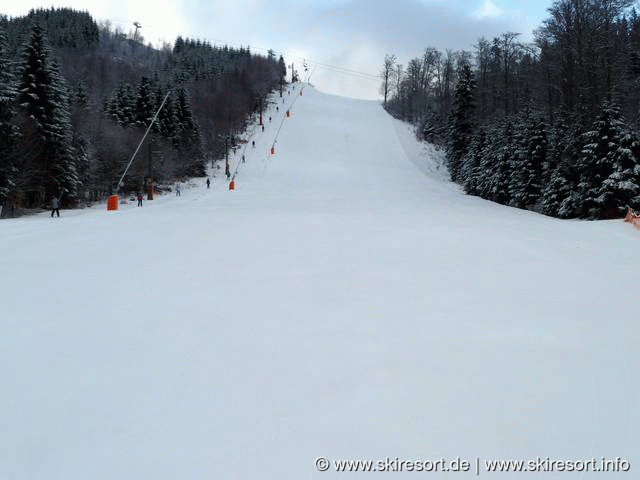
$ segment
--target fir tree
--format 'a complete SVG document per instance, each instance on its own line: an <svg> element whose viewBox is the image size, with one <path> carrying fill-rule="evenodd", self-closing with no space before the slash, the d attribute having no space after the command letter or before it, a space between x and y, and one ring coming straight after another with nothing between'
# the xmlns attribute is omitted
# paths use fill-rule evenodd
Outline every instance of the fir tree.
<svg viewBox="0 0 640 480"><path fill-rule="evenodd" d="M471 139L473 131L474 89L476 85L474 75L470 65L464 61L458 71L458 81L456 85L454 97L454 106L451 119L451 123L447 153L450 174L453 181L458 181L462 165L462 161L467 152Z"/></svg>
<svg viewBox="0 0 640 480"><path fill-rule="evenodd" d="M572 185L559 166L557 169L552 172L549 183L545 187L542 193L541 206L541 211L546 215L563 218L568 218L572 216L573 190Z"/></svg>
<svg viewBox="0 0 640 480"><path fill-rule="evenodd" d="M163 136L169 138L173 138L178 130L178 122L176 113L174 95L172 92L167 96L168 91L162 89L160 84L158 84L156 90L156 95L158 106L160 106L166 95L167 97L163 107L160 111L157 118L159 133Z"/></svg>
<svg viewBox="0 0 640 480"><path fill-rule="evenodd" d="M509 190L509 183L511 179L511 162L515 151L514 132L512 121L508 119L504 123L501 134L498 138L499 142L495 150L495 155L491 170L492 175L490 183L489 198L491 200L506 205L510 204L511 198Z"/></svg>
<svg viewBox="0 0 640 480"><path fill-rule="evenodd" d="M515 206L522 208L532 208L541 197L543 186L543 172L546 161L548 145L545 121L538 115L530 114L524 123L523 127L519 129L521 133L519 136L518 147L516 154L517 161L512 164L513 177L510 182L517 187L512 190L512 201Z"/></svg>
<svg viewBox="0 0 640 480"><path fill-rule="evenodd" d="M136 96L133 87L127 83L121 83L118 87L112 97L105 104L105 111L121 125L130 125L136 122Z"/></svg>
<svg viewBox="0 0 640 480"><path fill-rule="evenodd" d="M190 100L184 87L179 87L176 92L175 109L175 115L178 127L174 139L174 143L178 151L183 158L183 175L202 176L205 172L205 166L202 139L198 125L193 116Z"/></svg>
<svg viewBox="0 0 640 480"><path fill-rule="evenodd" d="M190 100L184 87L179 87L176 91L175 113L180 130L190 130L196 128L195 122L193 116Z"/></svg>
<svg viewBox="0 0 640 480"><path fill-rule="evenodd" d="M13 118L15 113L14 108L17 95L16 81L13 72L13 66L9 59L8 46L7 39L4 30L0 26L0 137L2 140L0 143L0 205L5 205L9 192L13 186L13 150L16 134L16 130L13 122Z"/></svg>
<svg viewBox="0 0 640 480"><path fill-rule="evenodd" d="M610 104L605 104L598 119L594 123L592 129L583 135L584 145L579 164L580 182L578 186L578 205L581 215L592 218L610 218L619 215L639 192L636 177L637 156L639 152L638 142L622 121L618 108Z"/></svg>
<svg viewBox="0 0 640 480"><path fill-rule="evenodd" d="M528 138L528 133L525 126L527 121L521 117L515 117L511 120L515 122L512 136L513 144L507 161L512 174L507 180L507 187L510 205L519 208L525 208L524 197L524 192L527 179L526 166L527 162Z"/></svg>
<svg viewBox="0 0 640 480"><path fill-rule="evenodd" d="M66 85L52 56L42 29L37 24L33 29L30 41L25 48L23 56L24 61L19 99L22 108L33 125L36 135L30 137L26 141L41 142L40 148L33 149L35 153L34 157L25 159L27 164L25 183L27 189L33 193L38 192L32 201L46 202L49 198L65 194L67 204L75 198L79 184L72 147L69 105Z"/></svg>
<svg viewBox="0 0 640 480"><path fill-rule="evenodd" d="M139 84L137 94L136 102L135 119L136 123L145 128L149 126L157 108L155 97L151 80L147 77L143 76Z"/></svg>
<svg viewBox="0 0 640 480"><path fill-rule="evenodd" d="M484 128L480 128L473 137L467 156L465 158L462 170L463 185L465 192L471 195L480 195L481 190L479 186L482 178L481 167L481 162L487 143L487 136Z"/></svg>
<svg viewBox="0 0 640 480"><path fill-rule="evenodd" d="M624 216L628 205L635 209L640 208L640 166L638 162L640 155L640 144L637 138L628 128L624 127L619 133L619 145L613 156L613 171L601 186L598 197L604 205L610 205L614 210L610 213L613 215Z"/></svg>

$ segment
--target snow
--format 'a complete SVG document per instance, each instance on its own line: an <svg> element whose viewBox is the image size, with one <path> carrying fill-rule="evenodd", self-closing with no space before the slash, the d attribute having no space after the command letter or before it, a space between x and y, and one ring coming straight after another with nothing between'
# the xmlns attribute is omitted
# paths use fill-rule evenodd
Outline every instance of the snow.
<svg viewBox="0 0 640 480"><path fill-rule="evenodd" d="M388 117L377 103L327 96L307 87L298 99L298 89L284 99L264 133L256 129L242 165L240 149L233 158L236 190L228 191L220 169L209 191L202 178L183 185L182 196L164 195L138 209L134 202L108 214L104 206L6 221L0 222L0 315L3 319L0 345L0 479L271 479L360 478L363 474L317 472L314 462L320 456L333 460L454 460L529 459L584 460L620 457L631 463L631 473L640 467L640 327L637 320L640 298L634 288L640 271L639 232L620 221L562 221L468 197L446 179L441 152L417 142L408 127ZM527 478L591 478L593 473L527 473ZM295 101L291 117L284 120L273 157L268 153L286 109ZM475 478L474 468L467 474L430 473L435 478ZM521 478L523 474L503 474L500 478Z"/></svg>

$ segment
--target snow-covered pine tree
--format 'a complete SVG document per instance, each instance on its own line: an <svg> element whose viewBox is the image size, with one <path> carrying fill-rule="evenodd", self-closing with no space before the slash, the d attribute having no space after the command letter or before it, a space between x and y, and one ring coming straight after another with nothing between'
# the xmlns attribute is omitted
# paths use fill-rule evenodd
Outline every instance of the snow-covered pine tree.
<svg viewBox="0 0 640 480"><path fill-rule="evenodd" d="M420 134L422 139L432 143L440 143L446 136L446 129L443 127L444 123L442 118L430 107L425 114L420 127Z"/></svg>
<svg viewBox="0 0 640 480"><path fill-rule="evenodd" d="M115 120L122 125L130 125L136 122L136 95L132 86L128 83L121 83L116 90L112 97L106 102L104 110Z"/></svg>
<svg viewBox="0 0 640 480"><path fill-rule="evenodd" d="M194 119L191 104L187 93L184 87L182 86L176 88L175 94L176 96L175 105L175 109L178 125L180 130L188 130L197 129L196 123Z"/></svg>
<svg viewBox="0 0 640 480"><path fill-rule="evenodd" d="M486 135L485 142L479 153L479 165L474 186L479 197L489 200L492 199L493 182L495 173L496 155L497 149L499 148L501 135L500 129L495 121L486 128Z"/></svg>
<svg viewBox="0 0 640 480"><path fill-rule="evenodd" d="M177 121L178 128L174 137L174 145L182 157L183 169L183 174L194 176L203 176L205 172L205 165L203 143L198 124L194 118L189 97L184 87L181 86L176 88L175 93L176 97L175 102L175 114Z"/></svg>
<svg viewBox="0 0 640 480"><path fill-rule="evenodd" d="M92 182L91 169L91 157L92 150L91 146L92 130L93 124L87 120L91 117L91 108L89 103L88 90L85 82L78 82L69 96L70 103L71 121L73 133L72 143L76 161L75 164L77 173L81 186L88 189ZM86 199L86 190L83 195Z"/></svg>
<svg viewBox="0 0 640 480"><path fill-rule="evenodd" d="M468 153L465 157L461 173L464 189L467 194L474 195L480 195L479 185L481 178L481 162L484 150L487 143L487 136L484 128L481 127L473 136Z"/></svg>
<svg viewBox="0 0 640 480"><path fill-rule="evenodd" d="M577 170L576 159L580 157L582 147L580 139L582 135L577 126L568 124L562 120L549 128L547 159L544 168L545 183L540 204L541 212L547 215L563 218L574 218L578 216L579 204L578 184L579 180L579 175Z"/></svg>
<svg viewBox="0 0 640 480"><path fill-rule="evenodd" d="M511 201L511 196L509 190L509 183L511 180L511 163L516 147L514 137L514 127L511 119L507 118L504 122L502 129L498 138L498 144L494 152L494 158L491 170L490 191L490 195L489 199L500 204L509 205Z"/></svg>
<svg viewBox="0 0 640 480"><path fill-rule="evenodd" d="M573 209L572 208L573 201L572 199L574 194L571 182L567 179L565 174L559 165L551 174L549 182L543 189L541 203L541 210L543 214L556 217L564 218L568 218L572 216Z"/></svg>
<svg viewBox="0 0 640 480"><path fill-rule="evenodd" d="M480 162L478 179L476 185L479 194L482 198L503 204L509 204L511 198L509 188L511 165L515 149L512 119L507 118L494 122L487 129L487 143L483 149Z"/></svg>
<svg viewBox="0 0 640 480"><path fill-rule="evenodd" d="M516 129L517 146L511 165L512 176L510 180L512 204L520 208L532 209L540 199L543 187L543 172L546 161L548 144L546 125L542 116L531 112Z"/></svg>
<svg viewBox="0 0 640 480"><path fill-rule="evenodd" d="M613 218L623 213L624 209L640 192L636 175L637 160L640 153L637 139L632 135L622 119L618 108L610 103L604 103L599 118L594 122L592 129L583 135L584 144L579 164L580 182L578 186L578 205L581 215L590 218Z"/></svg>
<svg viewBox="0 0 640 480"><path fill-rule="evenodd" d="M458 78L454 94L454 104L451 116L447 155L449 170L452 180L456 182L460 181L460 173L462 165L462 161L467 152L470 143L474 128L473 113L475 105L474 94L476 83L473 71L468 62L463 62L458 70Z"/></svg>
<svg viewBox="0 0 640 480"><path fill-rule="evenodd" d="M526 169L528 150L528 143L527 118L523 116L514 116L509 118L509 122L513 124L512 132L512 148L507 161L511 174L507 180L506 186L508 193L510 205L519 208L525 208L524 197L524 193L527 175Z"/></svg>
<svg viewBox="0 0 640 480"><path fill-rule="evenodd" d="M3 139L0 143L0 205L5 205L9 192L13 186L12 175L13 177L13 150L16 134L16 130L14 125L15 103L18 94L15 77L13 73L13 66L10 60L7 38L5 33L0 25L0 139Z"/></svg>
<svg viewBox="0 0 640 480"><path fill-rule="evenodd" d="M40 204L48 202L51 197L64 194L66 204L75 199L79 182L73 153L68 95L66 85L54 61L45 36L39 25L34 25L30 40L25 47L23 58L22 80L20 85L19 102L31 125L31 131L36 133L28 137L25 141L40 143L38 147L30 149L35 154L30 158L20 159L22 168L27 167L22 173L24 182L22 186L31 204Z"/></svg>
<svg viewBox="0 0 640 480"><path fill-rule="evenodd" d="M63 202L68 204L75 202L81 184L78 172L78 160L73 144L73 132L71 118L70 94L66 84L55 61L51 61L50 69L52 81L50 85L51 98L54 107L45 131L49 132L51 154L53 158L53 194L58 191L60 196L64 191Z"/></svg>
<svg viewBox="0 0 640 480"><path fill-rule="evenodd" d="M638 161L640 157L640 143L636 135L626 126L622 126L618 138L618 147L613 156L613 172L602 184L598 197L602 204L610 205L620 217L626 213L626 207L630 206L635 209L640 209L640 165Z"/></svg>
<svg viewBox="0 0 640 480"><path fill-rule="evenodd" d="M159 105L156 105L155 94L151 81L148 77L143 76L138 86L136 99L135 122L144 128L148 127Z"/></svg>
<svg viewBox="0 0 640 480"><path fill-rule="evenodd" d="M175 104L175 95L172 91L167 98L163 107L160 111L157 120L159 127L159 131L162 136L169 138L173 138L178 130L179 124L176 113ZM170 87L165 86L164 89L159 82L156 87L156 97L158 106L161 104Z"/></svg>

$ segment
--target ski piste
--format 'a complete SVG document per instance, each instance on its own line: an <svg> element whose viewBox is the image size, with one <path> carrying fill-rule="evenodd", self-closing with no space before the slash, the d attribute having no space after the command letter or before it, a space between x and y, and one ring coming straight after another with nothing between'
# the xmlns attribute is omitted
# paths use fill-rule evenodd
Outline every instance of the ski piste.
<svg viewBox="0 0 640 480"><path fill-rule="evenodd" d="M269 155L277 125L267 123L235 175L236 190L230 192L222 170L208 190L203 177L181 183L181 196L160 195L139 209L134 202L108 213L103 204L82 210L66 210L53 222L48 213L0 222L1 313L0 358L0 477L15 479L274 479L329 478L333 474L317 470L316 459L339 460L502 460L619 458L640 466L637 399L640 392L638 296L625 293L640 272L637 231L621 221L563 221L469 197L447 179L441 151L416 140L411 128L389 117L377 102L358 101L324 94L307 85L281 128L275 156ZM565 478L546 472L527 472L530 479ZM504 472L501 479L523 478L523 474ZM361 478L361 473L341 472L340 478ZM242 159L238 150L232 157L235 166Z"/></svg>

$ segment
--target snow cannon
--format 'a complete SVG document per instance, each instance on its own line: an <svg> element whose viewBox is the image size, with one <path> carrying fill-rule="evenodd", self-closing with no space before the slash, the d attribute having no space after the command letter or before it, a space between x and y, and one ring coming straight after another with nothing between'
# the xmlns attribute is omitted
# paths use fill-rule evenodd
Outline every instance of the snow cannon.
<svg viewBox="0 0 640 480"><path fill-rule="evenodd" d="M117 195L112 195L107 198L107 211L113 211L118 210L119 200L119 196Z"/></svg>

